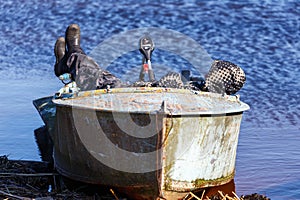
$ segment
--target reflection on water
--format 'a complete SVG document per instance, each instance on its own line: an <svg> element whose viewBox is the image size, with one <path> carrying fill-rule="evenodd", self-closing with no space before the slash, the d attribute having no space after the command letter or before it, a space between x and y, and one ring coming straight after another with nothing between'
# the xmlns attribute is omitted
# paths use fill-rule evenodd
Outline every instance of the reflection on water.
<svg viewBox="0 0 300 200"><path fill-rule="evenodd" d="M5 154L14 159L39 160L39 156L37 151L37 147L34 140L33 130L43 124L32 103L32 99L39 98L41 93L44 96L50 95L55 92L49 92L51 91L55 91L60 87L57 87L57 80L50 77L44 79L36 77L29 79L2 79L0 87L1 111L0 114L0 149L1 155Z"/></svg>
<svg viewBox="0 0 300 200"><path fill-rule="evenodd" d="M82 46L88 54L100 43L113 35L136 28L151 27L158 27L175 30L195 40L210 54L213 59L222 59L231 61L239 65L245 70L247 77L246 86L240 91L241 99L250 105L252 109L244 114L239 142L236 167L237 171L235 180L237 193L241 194L256 192L262 192L273 199L300 199L299 181L300 177L300 158L298 148L299 144L300 106L299 102L300 42L300 3L296 1L210 1L188 1L178 2L158 1L154 2L133 0L125 1L100 3L88 0L44 2L39 0L31 1L17 0L20 2L10 1L2 2L0 6L0 42L2 50L0 54L0 99L1 104L0 121L0 154L10 154L13 159L39 159L33 137L33 130L43 124L32 104L32 99L53 94L61 85L53 75L53 46L57 36L63 36L66 26L72 23L78 23L82 29ZM117 59L109 69L120 77L125 73L130 75L132 71L130 66L140 64L140 56L130 57L136 52L132 52ZM164 54L163 50L158 49L153 52L153 64L164 66L177 70L186 65L186 61L177 59L176 55Z"/></svg>
<svg viewBox="0 0 300 200"><path fill-rule="evenodd" d="M300 159L299 143L300 139L299 130L295 129L276 129L272 128L256 129L258 128L246 129L242 128L238 147L236 169L236 188L237 192L246 191L249 193L259 192L273 198L270 199L299 199L299 193L300 195L299 187L295 189L295 183L299 182L300 178L300 174L299 172L300 166L299 157Z"/></svg>

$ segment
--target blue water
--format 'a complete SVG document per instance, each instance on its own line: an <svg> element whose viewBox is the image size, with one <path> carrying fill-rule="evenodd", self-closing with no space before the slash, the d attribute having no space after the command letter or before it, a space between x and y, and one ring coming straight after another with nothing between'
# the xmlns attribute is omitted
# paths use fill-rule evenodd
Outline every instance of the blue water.
<svg viewBox="0 0 300 200"><path fill-rule="evenodd" d="M46 1L42 0L28 1L23 0L13 1L6 0L0 2L0 106L0 154L5 154L14 159L40 160L32 131L43 124L32 104L33 99L52 94L62 86L53 73L53 64L55 60L53 49L56 38L64 35L65 28L72 23L77 23L81 26L83 48L88 54L100 43L114 35L137 28L154 27L177 31L196 41L214 59L228 60L242 66L247 76L246 86L239 92L242 100L251 106L251 110L244 113L237 154L235 183L238 194L263 193L273 200L292 199L300 199L300 85L299 81L300 71L300 3L296 0L258 1L187 1L182 2L164 1L141 1L135 0L98 2L90 0L82 0ZM181 62L172 56L163 56L161 50L157 49L153 55L160 64L166 63L176 70ZM119 67L110 69L117 75L121 76L124 68L130 62L140 62L139 56L133 59L118 59L114 64ZM139 52L132 52L128 55L133 55Z"/></svg>

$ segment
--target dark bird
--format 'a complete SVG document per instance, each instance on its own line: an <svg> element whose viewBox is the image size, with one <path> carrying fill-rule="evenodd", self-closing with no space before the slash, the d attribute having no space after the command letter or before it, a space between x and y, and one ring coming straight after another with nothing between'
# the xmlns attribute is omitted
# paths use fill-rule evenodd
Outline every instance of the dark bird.
<svg viewBox="0 0 300 200"><path fill-rule="evenodd" d="M242 68L228 61L216 60L215 60L212 65L207 75L206 76L205 82L205 86L204 90L211 92L224 94L225 93L229 95L234 94L240 90L243 86L246 80L246 77L244 72Z"/></svg>

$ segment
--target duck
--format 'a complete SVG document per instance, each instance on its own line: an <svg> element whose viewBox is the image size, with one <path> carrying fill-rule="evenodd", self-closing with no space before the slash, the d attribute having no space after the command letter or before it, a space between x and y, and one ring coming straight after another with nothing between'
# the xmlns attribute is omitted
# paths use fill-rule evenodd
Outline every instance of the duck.
<svg viewBox="0 0 300 200"><path fill-rule="evenodd" d="M138 82L135 82L133 86L164 87L181 89L181 88L204 91L208 92L232 95L238 92L243 86L245 84L246 78L245 74L242 68L235 64L229 61L221 60L214 60L208 72L205 76L205 78L199 77L190 77L191 72L188 70L184 70L180 73L174 72L169 72L159 80L155 81L155 76L153 70L151 66L151 56L154 49L154 43L149 35L146 35L140 39L139 44L139 49L143 57L142 60L142 68L140 74L140 78ZM149 74L149 82L144 82L144 76L145 72Z"/></svg>
<svg viewBox="0 0 300 200"><path fill-rule="evenodd" d="M123 87L165 87L182 89L181 88L231 95L237 93L243 86L246 80L246 76L242 68L232 62L223 60L214 60L205 78L191 77L189 71L185 70L180 73L174 72L169 72L164 76L158 80L155 79L154 71L151 65L151 57L155 47L153 39L148 35L141 37L139 41L139 50L142 55L142 65L138 81L128 85L124 83L116 76L110 72L101 68L94 60L85 54L80 45L80 27L76 24L72 24L66 28L65 37L59 37L56 42L54 48L54 52L56 59L54 67L55 75L59 77L67 73L72 81L76 81L81 90L86 90ZM149 82L144 82L145 74L149 75Z"/></svg>
<svg viewBox="0 0 300 200"><path fill-rule="evenodd" d="M215 93L220 93L230 95L236 94L244 85L246 81L246 77L245 73L243 69L237 65L229 61L221 60L215 60L212 64L210 69L206 75L205 82L205 86L204 84L203 90Z"/></svg>

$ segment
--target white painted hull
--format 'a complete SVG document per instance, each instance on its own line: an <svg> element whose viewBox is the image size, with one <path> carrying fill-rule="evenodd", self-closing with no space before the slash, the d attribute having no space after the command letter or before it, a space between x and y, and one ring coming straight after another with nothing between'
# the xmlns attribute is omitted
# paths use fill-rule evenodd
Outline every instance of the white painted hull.
<svg viewBox="0 0 300 200"><path fill-rule="evenodd" d="M56 120L56 130L54 134L54 148L55 164L59 172L70 178L80 181L113 187L125 192L134 199L155 199L163 197L171 200L174 196L182 197L188 192L211 186L216 186L224 184L232 180L234 176L236 152L241 121L243 111L249 109L247 105L232 97L224 97L220 95L207 93L195 94L183 90L158 88L152 89L126 89L107 90L84 92L72 99L60 100L53 100L57 107ZM149 123L144 123L147 119Z"/></svg>

